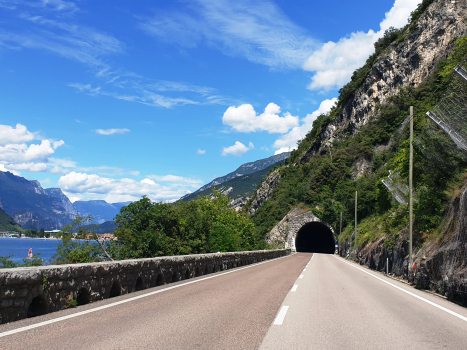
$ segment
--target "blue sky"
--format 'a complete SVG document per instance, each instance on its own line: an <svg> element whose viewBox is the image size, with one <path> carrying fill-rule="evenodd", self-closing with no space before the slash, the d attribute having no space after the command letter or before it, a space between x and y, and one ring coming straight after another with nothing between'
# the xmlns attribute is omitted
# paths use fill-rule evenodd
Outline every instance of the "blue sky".
<svg viewBox="0 0 467 350"><path fill-rule="evenodd" d="M420 0L292 1L199 0L183 1L129 1L0 0L0 170L8 170L30 179L39 180L44 187L61 187L71 200L105 199L109 202L135 200L145 195L156 201L172 201L246 162L259 160L292 148L310 130L313 120L332 106L339 90L373 51L373 44L388 27L402 27Z"/></svg>

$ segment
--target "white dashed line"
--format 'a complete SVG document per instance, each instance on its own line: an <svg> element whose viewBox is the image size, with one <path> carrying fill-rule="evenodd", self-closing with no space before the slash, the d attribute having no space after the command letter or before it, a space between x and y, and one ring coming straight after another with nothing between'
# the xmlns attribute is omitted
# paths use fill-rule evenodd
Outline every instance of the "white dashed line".
<svg viewBox="0 0 467 350"><path fill-rule="evenodd" d="M288 310L289 306L283 306L277 316L274 322L274 325L282 325L284 321L286 314Z"/></svg>
<svg viewBox="0 0 467 350"><path fill-rule="evenodd" d="M300 275L299 277L301 280L304 276L305 275Z"/></svg>
<svg viewBox="0 0 467 350"><path fill-rule="evenodd" d="M295 292L297 290L298 286L299 285L294 285L291 290L293 292Z"/></svg>

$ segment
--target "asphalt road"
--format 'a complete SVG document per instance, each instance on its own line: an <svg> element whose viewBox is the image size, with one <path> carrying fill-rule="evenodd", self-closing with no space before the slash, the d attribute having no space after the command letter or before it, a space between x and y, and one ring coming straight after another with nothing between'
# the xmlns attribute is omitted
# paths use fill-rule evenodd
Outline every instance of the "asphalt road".
<svg viewBox="0 0 467 350"><path fill-rule="evenodd" d="M0 326L0 349L259 349L264 350L279 349L467 349L467 310L450 302L331 255L312 254L296 254L291 256L150 289L76 308Z"/></svg>
<svg viewBox="0 0 467 350"><path fill-rule="evenodd" d="M76 308L0 326L0 349L84 349L257 349L272 323L281 304L295 281L310 258L311 254L297 254L291 256L231 270L222 273L212 274L110 299ZM162 292L90 313L2 337L2 333L85 311L160 290L165 290Z"/></svg>
<svg viewBox="0 0 467 350"><path fill-rule="evenodd" d="M467 349L467 313L466 309L427 292L417 290L405 284L332 255L315 254L306 269L302 274L303 278L298 278L293 289L284 300L281 310L286 306L287 312L281 324L273 324L262 343L260 350L285 349L410 349Z"/></svg>

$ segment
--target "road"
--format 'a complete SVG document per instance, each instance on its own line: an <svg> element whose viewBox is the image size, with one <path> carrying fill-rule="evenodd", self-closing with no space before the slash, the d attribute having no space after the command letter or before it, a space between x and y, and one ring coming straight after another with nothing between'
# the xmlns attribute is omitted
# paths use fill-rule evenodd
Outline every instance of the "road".
<svg viewBox="0 0 467 350"><path fill-rule="evenodd" d="M409 286L331 255L300 254L179 282L55 313L0 326L0 346L1 350L30 348L38 349L296 349L464 349L467 343L467 310L436 296L416 290Z"/></svg>

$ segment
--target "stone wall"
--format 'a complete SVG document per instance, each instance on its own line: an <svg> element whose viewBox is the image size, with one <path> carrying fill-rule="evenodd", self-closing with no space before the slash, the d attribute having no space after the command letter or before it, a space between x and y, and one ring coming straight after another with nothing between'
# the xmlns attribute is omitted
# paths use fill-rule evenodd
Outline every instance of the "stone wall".
<svg viewBox="0 0 467 350"><path fill-rule="evenodd" d="M186 279L280 257L290 255L291 250L268 250L259 251L165 257L107 262L8 269L0 269L0 324L40 315L78 305L82 305L92 302L136 291Z"/></svg>
<svg viewBox="0 0 467 350"><path fill-rule="evenodd" d="M281 248L285 247L295 250L295 240L298 232L306 223L313 222L320 222L326 225L334 235L334 229L328 224L324 222L311 212L305 209L299 208L295 208L284 217L268 234L266 238L266 242L276 248L280 247Z"/></svg>

